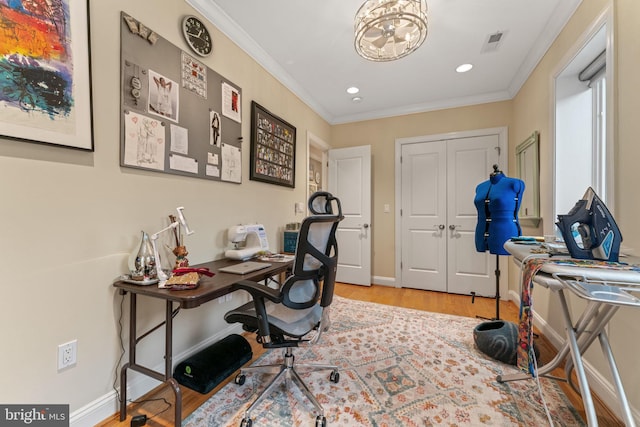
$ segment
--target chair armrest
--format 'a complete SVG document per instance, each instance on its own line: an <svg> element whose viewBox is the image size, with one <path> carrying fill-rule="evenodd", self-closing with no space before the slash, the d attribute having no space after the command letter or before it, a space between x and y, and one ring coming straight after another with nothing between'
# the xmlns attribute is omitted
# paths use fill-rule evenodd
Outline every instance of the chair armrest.
<svg viewBox="0 0 640 427"><path fill-rule="evenodd" d="M238 282L237 282L232 285L232 290L244 290L250 293L254 298L259 297L265 298L275 303L282 303L282 296L280 291L276 289L271 288L263 284L247 280L243 280Z"/></svg>

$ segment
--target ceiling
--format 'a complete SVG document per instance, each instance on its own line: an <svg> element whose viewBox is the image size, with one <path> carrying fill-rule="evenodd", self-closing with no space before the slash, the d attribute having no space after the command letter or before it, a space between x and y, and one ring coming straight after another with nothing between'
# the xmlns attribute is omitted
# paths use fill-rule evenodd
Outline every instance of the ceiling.
<svg viewBox="0 0 640 427"><path fill-rule="evenodd" d="M511 99L518 91L582 0L427 0L429 28L426 40L420 48L405 58L389 62L371 62L358 56L354 47L354 17L363 0L185 0L328 122L337 124ZM503 34L499 43L487 52L488 37L499 32ZM361 102L354 102L346 90L350 86L358 86ZM456 73L455 68L462 63L473 63L473 69L466 73Z"/></svg>

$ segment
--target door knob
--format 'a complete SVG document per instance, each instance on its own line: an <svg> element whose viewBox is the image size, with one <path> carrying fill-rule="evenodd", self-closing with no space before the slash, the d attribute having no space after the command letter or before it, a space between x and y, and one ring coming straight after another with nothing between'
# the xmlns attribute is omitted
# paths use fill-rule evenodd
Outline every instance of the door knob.
<svg viewBox="0 0 640 427"><path fill-rule="evenodd" d="M368 229L369 228L369 224L365 224L367 223L361 225L364 229Z"/></svg>
<svg viewBox="0 0 640 427"><path fill-rule="evenodd" d="M445 225L444 224L441 224L437 227L441 230L444 230L445 229Z"/></svg>
<svg viewBox="0 0 640 427"><path fill-rule="evenodd" d="M453 231L458 227L461 227L461 225L449 225L449 229Z"/></svg>

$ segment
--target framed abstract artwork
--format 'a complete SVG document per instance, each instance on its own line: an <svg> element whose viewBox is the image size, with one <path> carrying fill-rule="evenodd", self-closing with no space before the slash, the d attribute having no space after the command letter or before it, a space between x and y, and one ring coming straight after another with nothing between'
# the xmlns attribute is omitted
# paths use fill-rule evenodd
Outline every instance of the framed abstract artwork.
<svg viewBox="0 0 640 427"><path fill-rule="evenodd" d="M93 151L90 57L89 50L89 17L87 0L23 0L19 1L0 1L0 136L31 142L44 143L84 150Z"/></svg>
<svg viewBox="0 0 640 427"><path fill-rule="evenodd" d="M288 187L295 187L295 154L296 128L285 121L272 114L254 101L252 101L251 143L250 164L250 179Z"/></svg>

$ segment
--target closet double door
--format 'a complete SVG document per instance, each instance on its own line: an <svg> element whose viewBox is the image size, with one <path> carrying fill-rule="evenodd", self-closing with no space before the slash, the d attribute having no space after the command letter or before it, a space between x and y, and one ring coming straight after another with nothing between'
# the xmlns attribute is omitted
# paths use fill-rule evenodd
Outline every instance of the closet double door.
<svg viewBox="0 0 640 427"><path fill-rule="evenodd" d="M477 213L474 203L475 189L478 184L488 179L493 164L498 164L501 149L499 133L412 143L401 144L400 185L400 285L405 287L462 294L476 293L481 296L495 296L495 259L487 252L477 252L475 246L475 230L477 222Z"/></svg>

